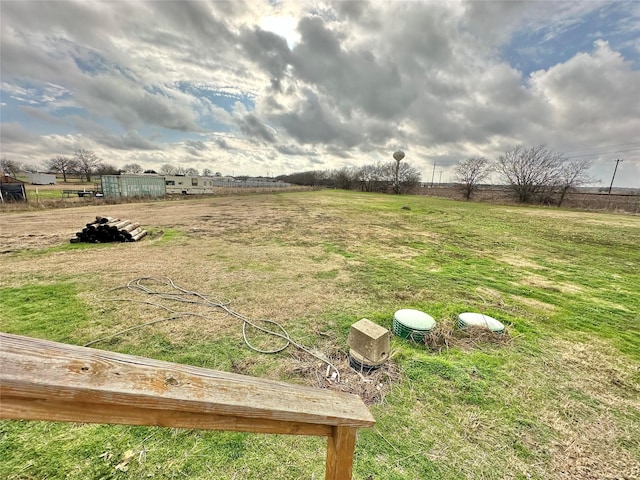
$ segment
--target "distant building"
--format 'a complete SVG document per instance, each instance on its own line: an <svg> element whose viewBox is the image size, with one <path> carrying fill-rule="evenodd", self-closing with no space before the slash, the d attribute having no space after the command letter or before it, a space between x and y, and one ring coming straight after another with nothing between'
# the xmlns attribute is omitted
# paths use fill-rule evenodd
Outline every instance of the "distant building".
<svg viewBox="0 0 640 480"><path fill-rule="evenodd" d="M4 203L13 201L16 202L27 202L27 197L24 182L12 177L4 175L0 175L0 202Z"/></svg>
<svg viewBox="0 0 640 480"><path fill-rule="evenodd" d="M34 185L56 185L56 177L54 174L40 173L35 173L29 172L28 175L30 183Z"/></svg>
<svg viewBox="0 0 640 480"><path fill-rule="evenodd" d="M175 175L165 175L164 177L165 189L167 194L214 194L214 183L217 179L214 177L196 176Z"/></svg>
<svg viewBox="0 0 640 480"><path fill-rule="evenodd" d="M102 192L105 198L138 197L162 197L166 194L164 178L156 175L132 175L105 175L101 176Z"/></svg>

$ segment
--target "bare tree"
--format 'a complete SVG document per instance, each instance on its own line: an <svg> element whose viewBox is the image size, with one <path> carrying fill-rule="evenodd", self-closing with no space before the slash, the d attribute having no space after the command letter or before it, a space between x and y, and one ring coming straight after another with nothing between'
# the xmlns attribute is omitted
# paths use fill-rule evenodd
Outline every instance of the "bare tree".
<svg viewBox="0 0 640 480"><path fill-rule="evenodd" d="M100 176L105 175L117 175L121 173L119 169L114 166L109 164L101 163L95 170L95 174Z"/></svg>
<svg viewBox="0 0 640 480"><path fill-rule="evenodd" d="M559 192L560 196L558 202L558 207L560 207L564 200L567 193L571 190L578 187L596 182L596 180L591 177L587 173L593 163L586 159L579 159L569 162L565 162L562 166L559 178Z"/></svg>
<svg viewBox="0 0 640 480"><path fill-rule="evenodd" d="M471 156L458 164L455 169L455 180L460 183L459 187L462 191L465 199L469 200L473 194L478 188L480 183L491 173L491 166L487 158L480 156Z"/></svg>
<svg viewBox="0 0 640 480"><path fill-rule="evenodd" d="M78 172L85 177L87 182L91 182L91 176L94 172L100 165L101 161L93 151L83 149L79 149L74 154L76 159Z"/></svg>
<svg viewBox="0 0 640 480"><path fill-rule="evenodd" d="M177 175L185 175L187 171L186 167L178 166L180 167L176 167L175 170L174 174Z"/></svg>
<svg viewBox="0 0 640 480"><path fill-rule="evenodd" d="M131 163L129 164L124 164L121 170L125 173L134 174L139 174L143 172L143 169L139 164L135 163Z"/></svg>
<svg viewBox="0 0 640 480"><path fill-rule="evenodd" d="M202 173L203 176L207 176L208 177L213 175L213 171L208 168L205 168Z"/></svg>
<svg viewBox="0 0 640 480"><path fill-rule="evenodd" d="M381 185L384 178L384 167L379 163L375 164L371 164L360 167L357 172L357 179L360 183L362 190L369 192L379 191L381 189ZM386 184L385 182L383 190L386 190Z"/></svg>
<svg viewBox="0 0 640 480"><path fill-rule="evenodd" d="M351 190L356 179L356 173L353 168L349 167L342 167L342 168L328 172L327 177L330 183L332 183L334 188L347 190Z"/></svg>
<svg viewBox="0 0 640 480"><path fill-rule="evenodd" d="M398 176L400 188L400 193L409 193L415 190L420 184L421 179L421 175L417 168L407 162L403 162L399 168Z"/></svg>
<svg viewBox="0 0 640 480"><path fill-rule="evenodd" d="M175 175L176 173L176 167L170 164L163 164L160 170L160 173L164 175Z"/></svg>
<svg viewBox="0 0 640 480"><path fill-rule="evenodd" d="M25 171L31 173L35 173L39 172L39 168L41 168L36 164L26 164L21 168Z"/></svg>
<svg viewBox="0 0 640 480"><path fill-rule="evenodd" d="M544 145L540 145L527 148L520 146L514 147L498 157L496 167L503 179L511 188L519 201L523 203L541 202L550 197L558 185L562 170L563 158L562 154L553 152Z"/></svg>
<svg viewBox="0 0 640 480"><path fill-rule="evenodd" d="M0 172L6 175L16 177L21 169L21 167L19 163L15 161L7 159L8 158L4 157L0 160Z"/></svg>
<svg viewBox="0 0 640 480"><path fill-rule="evenodd" d="M185 169L185 175L192 176L199 176L199 171L196 169L192 167Z"/></svg>
<svg viewBox="0 0 640 480"><path fill-rule="evenodd" d="M421 175L417 169L407 162L400 162L396 160L385 165L383 168L385 172L385 177L389 179L392 185L393 191L395 193L401 194L411 192L420 185Z"/></svg>
<svg viewBox="0 0 640 480"><path fill-rule="evenodd" d="M52 158L45 162L45 166L49 171L61 174L65 183L67 182L67 175L71 175L77 171L77 161L73 158L68 157L64 156L57 156Z"/></svg>

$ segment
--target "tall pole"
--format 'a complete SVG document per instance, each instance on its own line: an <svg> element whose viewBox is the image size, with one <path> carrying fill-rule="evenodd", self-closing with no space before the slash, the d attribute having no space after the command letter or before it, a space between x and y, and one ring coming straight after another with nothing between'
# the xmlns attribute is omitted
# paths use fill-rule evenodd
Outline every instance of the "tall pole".
<svg viewBox="0 0 640 480"><path fill-rule="evenodd" d="M397 150L397 151L393 153L393 157L396 162L395 170L394 175L394 186L393 184L394 193L398 194L400 193L399 174L399 169L400 161L405 157L405 153L401 150Z"/></svg>
<svg viewBox="0 0 640 480"><path fill-rule="evenodd" d="M624 161L621 159L617 159L612 178L610 186L608 190L608 194L610 195L615 177L617 169L619 162L620 162Z"/></svg>
<svg viewBox="0 0 640 480"><path fill-rule="evenodd" d="M431 187L433 188L434 183L434 179L436 166L437 161L434 161L433 171L432 174Z"/></svg>
<svg viewBox="0 0 640 480"><path fill-rule="evenodd" d="M440 171L439 172L439 186L442 182L441 183L442 178L442 172L443 174L442 170Z"/></svg>

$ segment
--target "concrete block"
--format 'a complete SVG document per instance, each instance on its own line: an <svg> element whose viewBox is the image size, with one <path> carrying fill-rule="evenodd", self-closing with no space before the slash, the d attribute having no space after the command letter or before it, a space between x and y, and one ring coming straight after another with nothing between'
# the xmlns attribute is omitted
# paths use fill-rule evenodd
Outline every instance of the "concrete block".
<svg viewBox="0 0 640 480"><path fill-rule="evenodd" d="M390 351L390 334L389 330L366 319L362 319L351 326L347 343L350 348L358 357L363 359L366 364L374 365L382 363L388 359Z"/></svg>

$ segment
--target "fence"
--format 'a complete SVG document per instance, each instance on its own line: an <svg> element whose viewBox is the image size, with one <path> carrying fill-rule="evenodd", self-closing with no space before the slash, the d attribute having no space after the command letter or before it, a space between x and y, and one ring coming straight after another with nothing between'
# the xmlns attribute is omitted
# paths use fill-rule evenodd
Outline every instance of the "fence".
<svg viewBox="0 0 640 480"><path fill-rule="evenodd" d="M353 459L357 428L374 426L374 418L358 396L150 359L9 334L0 333L0 418L73 422L104 423L252 432L258 433L323 436L328 438L327 444L325 480L351 480Z"/></svg>
<svg viewBox="0 0 640 480"><path fill-rule="evenodd" d="M575 209L613 211L619 211L633 213L640 213L640 194L623 194L615 193L609 194L603 193L572 191L567 193L562 204L562 208ZM476 201L503 204L516 203L512 190L503 186L482 186L472 195L472 200ZM418 194L460 200L464 198L460 189L453 185L446 185L437 185L432 188L424 185L415 192Z"/></svg>

